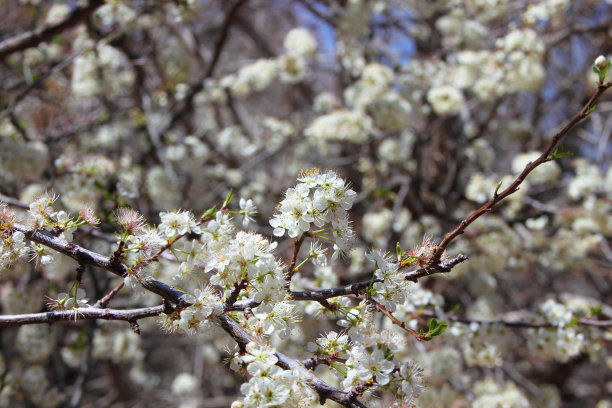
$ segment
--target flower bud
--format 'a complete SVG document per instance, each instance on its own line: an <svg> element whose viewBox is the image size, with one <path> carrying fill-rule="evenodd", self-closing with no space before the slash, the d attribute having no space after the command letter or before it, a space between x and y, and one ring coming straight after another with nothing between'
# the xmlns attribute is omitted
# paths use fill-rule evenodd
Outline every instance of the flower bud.
<svg viewBox="0 0 612 408"><path fill-rule="evenodd" d="M607 60L605 56L603 55L599 55L601 56L597 57L594 63L594 64L597 68L601 69L605 68L607 64Z"/></svg>

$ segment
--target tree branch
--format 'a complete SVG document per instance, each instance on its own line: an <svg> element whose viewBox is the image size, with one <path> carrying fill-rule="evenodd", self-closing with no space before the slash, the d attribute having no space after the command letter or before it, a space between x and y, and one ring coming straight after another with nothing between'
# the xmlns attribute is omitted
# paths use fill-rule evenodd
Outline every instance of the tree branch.
<svg viewBox="0 0 612 408"><path fill-rule="evenodd" d="M234 6L228 11L221 29L221 33L215 45L212 58L203 77L198 80L196 84L192 86L188 94L185 96L183 105L180 107L175 109L168 123L160 133L161 135L174 126L179 120L184 113L191 109L195 95L199 92L204 89L204 81L213 76L216 67L223 49L226 43L231 26L234 22L240 8L246 4L249 0L238 0Z"/></svg>
<svg viewBox="0 0 612 408"><path fill-rule="evenodd" d="M284 369L298 371L303 378L313 387L318 394L320 399L320 403L324 404L327 399L333 400L346 407L355 406L362 406L350 393L339 390L329 385L318 378L299 361L289 357L279 352L274 352L278 360L277 365ZM227 315L219 315L217 319L222 328L234 338L243 353L246 349L246 345L252 341L257 341L254 337L241 326Z"/></svg>
<svg viewBox="0 0 612 408"><path fill-rule="evenodd" d="M558 327L548 322L537 322L517 320L508 320L503 318L492 320L484 320L486 321L471 319L450 314L445 314L443 318L454 322L466 324L475 323L479 324L500 325L517 328L535 328ZM582 318L576 322L579 325L595 327L612 327L612 320L595 320L588 318ZM428 310L423 310L415 314L415 316L435 317L439 316L434 311Z"/></svg>
<svg viewBox="0 0 612 408"><path fill-rule="evenodd" d="M42 42L49 41L55 36L77 25L87 18L101 6L105 4L106 0L90 0L86 6L75 8L63 21L51 26L43 26L31 31L19 34L15 36L6 39L0 42L0 61L13 53L21 51L31 47L35 47Z"/></svg>
<svg viewBox="0 0 612 408"><path fill-rule="evenodd" d="M93 319L124 320L130 322L134 330L137 319L152 316L156 316L165 311L166 307L161 305L151 308L136 309L129 311L117 311L109 309L83 308L76 311L64 311L12 316L0 316L0 326L13 326L26 324L49 323L60 320L82 320ZM112 263L110 258L65 241L52 235L46 231L33 230L19 224L13 224L14 229L23 233L30 240L45 245L74 259L80 263L94 265L109 271L119 276L125 276L128 267L120 263ZM297 370L308 381L318 394L322 404L328 398L346 407L355 406L363 406L352 394L336 389L321 380L295 360L279 352L275 352L278 359L277 365L284 369ZM141 282L144 288L174 303L179 307L187 307L192 304L185 299L187 295L155 279L149 278ZM215 318L224 330L237 342L240 349L244 351L247 343L256 340L252 335L227 315L221 314Z"/></svg>
<svg viewBox="0 0 612 408"><path fill-rule="evenodd" d="M41 230L34 230L19 224L14 224L14 229L23 233L30 240L46 246L74 259L81 263L96 266L111 272L117 276L124 277L128 269L123 263L113 263L109 257L94 252L72 243L67 242L60 238L54 236L49 232ZM147 278L142 281L143 288L155 293L181 307L186 307L190 305L186 300L186 294L163 283L152 278Z"/></svg>
<svg viewBox="0 0 612 408"><path fill-rule="evenodd" d="M386 315L392 322L394 324L398 326L413 336L419 341L422 341L425 337L416 331L407 326L406 324L398 319L387 309L382 305L370 297L367 297L367 301L373 305L378 311Z"/></svg>
<svg viewBox="0 0 612 408"><path fill-rule="evenodd" d="M0 327L16 326L46 323L51 324L58 321L95 320L99 319L108 320L116 320L132 322L147 317L157 316L164 311L164 305L159 306L126 310L105 309L88 307L80 308L76 310L52 311L48 312L16 315L0 315Z"/></svg>
<svg viewBox="0 0 612 408"><path fill-rule="evenodd" d="M446 235L440 243L435 249L429 261L429 266L434 267L439 264L443 253L450 243L458 236L462 234L468 226L482 215L491 211L495 205L517 191L524 180L533 170L542 164L551 160L550 156L558 146L560 142L576 125L589 116L597 100L606 90L612 86L612 81L607 83L598 85L598 88L578 114L577 114L556 134L553 137L546 148L538 158L533 162L528 163L524 169L508 188L499 193L495 192L494 196L486 203L476 210L465 219L461 221L457 227Z"/></svg>

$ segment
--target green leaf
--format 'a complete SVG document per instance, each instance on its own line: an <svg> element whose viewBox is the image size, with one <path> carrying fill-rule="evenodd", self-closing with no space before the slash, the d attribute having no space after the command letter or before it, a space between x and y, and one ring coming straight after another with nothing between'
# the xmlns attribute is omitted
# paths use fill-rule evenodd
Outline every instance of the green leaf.
<svg viewBox="0 0 612 408"><path fill-rule="evenodd" d="M580 321L581 320L577 317L572 318L570 321L565 327L569 328L572 327L576 326Z"/></svg>
<svg viewBox="0 0 612 408"><path fill-rule="evenodd" d="M599 77L599 81L601 85L602 84L605 82L605 78L607 73L607 71L610 66L610 60L608 60L605 67L601 68L598 73Z"/></svg>
<svg viewBox="0 0 612 408"><path fill-rule="evenodd" d="M413 256L409 256L401 262L401 266L404 266L409 265L415 262L415 258Z"/></svg>
<svg viewBox="0 0 612 408"><path fill-rule="evenodd" d="M501 181L497 184L494 194L496 197L498 194L498 192L502 185L502 181Z"/></svg>
<svg viewBox="0 0 612 408"><path fill-rule="evenodd" d="M454 315L458 315L459 312L461 308L461 305L459 304L457 304L453 307L452 312Z"/></svg>
<svg viewBox="0 0 612 408"><path fill-rule="evenodd" d="M403 256L403 252L401 246L399 242L397 242L396 245L396 251L397 259L400 260Z"/></svg>
<svg viewBox="0 0 612 408"><path fill-rule="evenodd" d="M587 114L589 114L596 110L597 106L596 104L592 106L587 110Z"/></svg>
<svg viewBox="0 0 612 408"><path fill-rule="evenodd" d="M445 321L440 321L434 318L430 318L427 323L429 330L427 334L429 335L427 336L432 338L440 335L447 329L448 325Z"/></svg>
<svg viewBox="0 0 612 408"><path fill-rule="evenodd" d="M374 190L374 194L378 197L383 198L387 198L390 194L393 191L389 188L377 188Z"/></svg>
<svg viewBox="0 0 612 408"><path fill-rule="evenodd" d="M208 218L209 216L210 218L214 217L215 213L217 212L217 208L216 205L212 207L205 211L204 216L204 217Z"/></svg>
<svg viewBox="0 0 612 408"><path fill-rule="evenodd" d="M372 297L373 296L377 293L376 289L372 287L368 287L367 289L366 287L366 292L367 296L368 296Z"/></svg>
<svg viewBox="0 0 612 408"><path fill-rule="evenodd" d="M223 207L227 207L230 203L235 197L232 190L231 188L227 195L224 201L223 206Z"/></svg>
<svg viewBox="0 0 612 408"><path fill-rule="evenodd" d="M551 155L551 159L558 159L566 157L570 157L573 156L573 152L565 150L563 145L559 145Z"/></svg>
<svg viewBox="0 0 612 408"><path fill-rule="evenodd" d="M607 59L607 62L605 66L601 68L597 67L598 66L593 66L593 72L594 72L598 75L599 79L599 83L602 84L605 82L605 78L608 70L610 66L611 61Z"/></svg>
<svg viewBox="0 0 612 408"><path fill-rule="evenodd" d="M597 305L599 306L591 307L589 310L589 315L594 316L600 316L603 314L602 305Z"/></svg>

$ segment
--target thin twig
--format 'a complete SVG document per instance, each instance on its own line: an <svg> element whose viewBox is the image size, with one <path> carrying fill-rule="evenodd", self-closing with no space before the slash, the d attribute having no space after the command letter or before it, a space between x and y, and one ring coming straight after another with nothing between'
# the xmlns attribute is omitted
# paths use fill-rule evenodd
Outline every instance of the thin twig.
<svg viewBox="0 0 612 408"><path fill-rule="evenodd" d="M204 81L212 76L216 68L223 49L227 41L230 29L236 18L237 14L241 7L249 1L247 0L239 0L228 12L222 26L220 35L215 45L212 58L203 77L199 78L195 85L193 85L188 93L183 100L184 100L182 107L170 110L174 112L168 123L160 133L162 134L174 126L185 112L191 109L195 95L204 89Z"/></svg>
<svg viewBox="0 0 612 408"><path fill-rule="evenodd" d="M405 322L403 322L398 319L387 309L379 303L372 298L367 296L367 301L373 305L378 311L384 314L396 325L400 327L407 332L416 338L417 340L422 341L425 337L416 331L407 326Z"/></svg>
<svg viewBox="0 0 612 408"><path fill-rule="evenodd" d="M558 327L548 322L538 322L514 320L499 319L491 320L485 320L483 321L461 317L451 314L445 314L443 319L459 323L468 324L475 323L485 325L501 325L516 328L523 328L527 329L532 328L539 328ZM595 327L612 327L612 320L594 320L590 318L582 318L576 322L579 325ZM439 316L434 311L426 310L422 310L415 314L415 316L435 317Z"/></svg>
<svg viewBox="0 0 612 408"><path fill-rule="evenodd" d="M292 277L297 271L295 267L297 261L297 257L303 243L306 237L310 236L309 232L304 232L299 239L297 238L294 239L294 249L291 261L286 273L287 287L288 288Z"/></svg>
<svg viewBox="0 0 612 408"><path fill-rule="evenodd" d="M125 283L123 279L119 284L108 293L95 304L94 303L94 307L103 308L105 308L115 295L124 287Z"/></svg>

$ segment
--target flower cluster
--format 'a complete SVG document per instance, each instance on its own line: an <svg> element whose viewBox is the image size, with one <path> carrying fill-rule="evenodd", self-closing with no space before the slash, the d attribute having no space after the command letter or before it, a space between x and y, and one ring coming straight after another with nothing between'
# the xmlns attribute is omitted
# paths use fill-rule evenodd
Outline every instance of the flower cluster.
<svg viewBox="0 0 612 408"><path fill-rule="evenodd" d="M308 137L318 142L333 141L343 141L355 143L362 143L368 138L373 126L372 120L369 116L358 110L338 110L333 112L320 116L313 121L308 128L304 129L304 134Z"/></svg>
<svg viewBox="0 0 612 408"><path fill-rule="evenodd" d="M161 314L161 324L164 329L170 332L177 332L183 334L193 335L197 333L203 333L210 329L212 325L212 319L222 311L223 307L221 302L214 290L210 287L203 287L205 288L195 290L193 296L189 298L191 305L183 310L169 315Z"/></svg>
<svg viewBox="0 0 612 408"><path fill-rule="evenodd" d="M200 229L196 223L191 213L186 211L174 211L172 212L164 212L160 213L161 222L158 226L159 232L169 238L171 238L177 235L184 235L188 233L193 233L200 234Z"/></svg>
<svg viewBox="0 0 612 408"><path fill-rule="evenodd" d="M296 370L284 370L275 365L278 361L275 351L268 346L251 342L246 345L246 353L242 355L235 355L231 361L232 367L236 370L243 368L252 376L248 382L243 384L240 389L245 396L242 401L236 401L232 404L232 408L253 408L265 406L301 407L306 406L315 400L315 395L308 385L307 380Z"/></svg>
<svg viewBox="0 0 612 408"><path fill-rule="evenodd" d="M20 261L28 258L31 250L24 238L24 233L17 231L4 238L3 236L0 248L0 270L7 270Z"/></svg>
<svg viewBox="0 0 612 408"><path fill-rule="evenodd" d="M501 365L502 361L502 352L505 348L508 341L508 329L502 325L473 323L468 325L462 324L455 324L448 330L452 335L457 338L467 364L471 366L490 367L495 367Z"/></svg>
<svg viewBox="0 0 612 408"><path fill-rule="evenodd" d="M330 366L341 380L342 387L347 390L365 384L391 390L403 403L410 404L424 389L423 369L413 361L403 364L396 361L393 354L399 348L390 333L385 331L378 333L367 330L371 333L366 337L351 342L349 335L330 332L316 340L316 343L308 343L308 350L313 352L315 356L328 359ZM365 319L360 324L368 325Z"/></svg>
<svg viewBox="0 0 612 408"><path fill-rule="evenodd" d="M566 362L583 351L585 342L585 335L573 327L551 327L549 328L544 328L530 329L528 345L530 349L541 358L554 360L562 362Z"/></svg>
<svg viewBox="0 0 612 408"><path fill-rule="evenodd" d="M375 264L374 280L376 280L371 287L375 290L376 298L391 311L395 311L396 305L404 302L410 286L415 284L405 279L405 273L400 270L398 263L390 260L388 256L381 251L372 251L365 257Z"/></svg>
<svg viewBox="0 0 612 408"><path fill-rule="evenodd" d="M355 192L347 186L345 181L331 171L321 174L317 170L303 172L296 187L287 189L284 198L277 208L278 212L270 221L270 225L274 228L274 236L283 236L286 231L289 237L296 237L302 233L309 232L313 223L318 229L330 224L329 230L334 240L334 248L336 252L347 250L353 239L353 233L346 212L351 208L356 196Z"/></svg>
<svg viewBox="0 0 612 408"><path fill-rule="evenodd" d="M225 100L224 91L229 91L233 96L244 97L254 92L260 92L271 86L277 79L289 83L295 83L303 80L306 73L306 58L312 57L317 48L317 41L306 28L295 28L288 32L284 40L284 46L286 53L271 59L259 59L249 64L242 66L237 72L222 77L219 81L211 80L207 81L207 89L202 97L204 99L218 101Z"/></svg>

